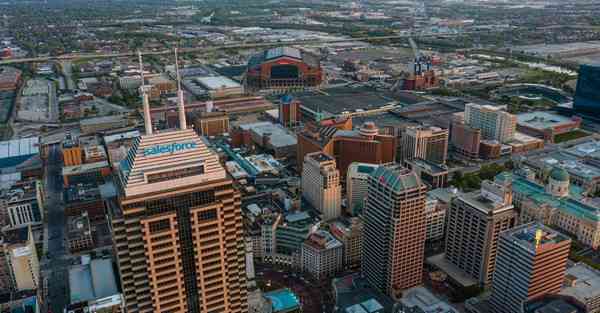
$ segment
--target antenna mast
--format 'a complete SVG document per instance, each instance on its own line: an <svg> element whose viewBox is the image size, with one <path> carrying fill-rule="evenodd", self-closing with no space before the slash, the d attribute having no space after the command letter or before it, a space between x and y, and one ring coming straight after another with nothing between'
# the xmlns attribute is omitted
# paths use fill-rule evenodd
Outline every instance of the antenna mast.
<svg viewBox="0 0 600 313"><path fill-rule="evenodd" d="M188 127L187 126L184 103L184 96L183 91L181 88L181 80L179 71L178 60L178 48L174 48L175 56L175 64L177 84L178 92L177 91L178 97L178 107L179 123L180 129L184 130Z"/></svg>
<svg viewBox="0 0 600 313"><path fill-rule="evenodd" d="M149 97L147 93L147 86L145 85L144 72L142 56L142 52L138 50L138 54L140 69L141 83L140 90L142 95L143 109L144 120L146 135L152 135L153 131L151 120L149 101Z"/></svg>

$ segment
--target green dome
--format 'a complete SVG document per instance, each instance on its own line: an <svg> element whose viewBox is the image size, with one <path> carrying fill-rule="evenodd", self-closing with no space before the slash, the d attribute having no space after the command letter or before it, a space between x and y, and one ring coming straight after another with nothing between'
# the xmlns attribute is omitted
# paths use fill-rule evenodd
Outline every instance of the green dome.
<svg viewBox="0 0 600 313"><path fill-rule="evenodd" d="M555 167L551 170L550 174L550 177L555 180L558 181L569 181L569 176L568 172L564 169L559 167Z"/></svg>

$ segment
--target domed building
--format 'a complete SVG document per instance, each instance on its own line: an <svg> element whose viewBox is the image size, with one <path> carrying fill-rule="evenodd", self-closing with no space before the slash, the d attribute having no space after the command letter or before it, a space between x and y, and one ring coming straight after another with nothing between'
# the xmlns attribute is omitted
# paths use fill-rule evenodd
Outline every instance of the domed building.
<svg viewBox="0 0 600 313"><path fill-rule="evenodd" d="M570 177L568 173L564 168L559 167L555 167L550 171L548 184L546 186L546 192L556 197L565 197L569 195Z"/></svg>

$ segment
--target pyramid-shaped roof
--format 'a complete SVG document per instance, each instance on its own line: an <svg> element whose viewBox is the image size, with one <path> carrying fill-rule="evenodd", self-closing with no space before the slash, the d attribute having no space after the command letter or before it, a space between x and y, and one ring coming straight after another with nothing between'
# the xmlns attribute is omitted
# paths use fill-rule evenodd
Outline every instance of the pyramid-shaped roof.
<svg viewBox="0 0 600 313"><path fill-rule="evenodd" d="M122 195L126 197L138 196L167 189L174 189L206 182L224 179L227 177L224 169L219 163L217 155L209 149L199 136L191 129L185 130L174 130L146 135L137 138L129 151L127 158L121 162L119 176Z"/></svg>

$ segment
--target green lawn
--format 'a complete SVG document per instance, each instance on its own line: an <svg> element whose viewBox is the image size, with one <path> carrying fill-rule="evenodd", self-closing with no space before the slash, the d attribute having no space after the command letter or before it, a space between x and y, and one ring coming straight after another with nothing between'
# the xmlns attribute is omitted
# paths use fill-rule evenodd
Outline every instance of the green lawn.
<svg viewBox="0 0 600 313"><path fill-rule="evenodd" d="M554 141L555 143L559 143L576 139L588 136L591 134L581 130L573 130L573 131L561 134L555 136Z"/></svg>

